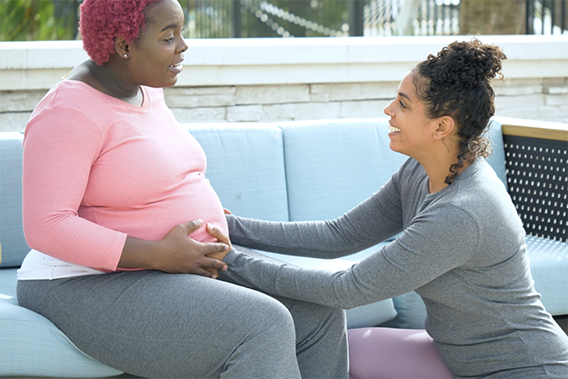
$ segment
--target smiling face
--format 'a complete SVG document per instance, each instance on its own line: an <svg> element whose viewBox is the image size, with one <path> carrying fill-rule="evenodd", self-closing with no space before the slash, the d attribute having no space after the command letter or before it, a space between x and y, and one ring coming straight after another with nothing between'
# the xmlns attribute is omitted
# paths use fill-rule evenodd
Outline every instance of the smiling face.
<svg viewBox="0 0 568 379"><path fill-rule="evenodd" d="M177 81L177 75L182 71L183 52L187 50L187 46L181 34L184 18L183 12L177 0L162 0L145 10L146 26L140 33L139 37L129 47L129 61L131 72L134 82L151 87L166 87L173 86Z"/></svg>
<svg viewBox="0 0 568 379"><path fill-rule="evenodd" d="M438 120L432 120L426 116L424 104L419 100L416 94L416 88L413 81L415 73L409 72L401 82L398 89L397 97L384 109L384 113L392 118L389 121L389 129L390 147L391 149L419 160L422 155L427 154L430 148L433 147L435 140L432 136L437 128Z"/></svg>

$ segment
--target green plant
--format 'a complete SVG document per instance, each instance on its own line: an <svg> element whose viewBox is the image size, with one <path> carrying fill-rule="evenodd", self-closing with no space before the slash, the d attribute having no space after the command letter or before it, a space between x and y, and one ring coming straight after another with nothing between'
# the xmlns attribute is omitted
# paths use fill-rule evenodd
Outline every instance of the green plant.
<svg viewBox="0 0 568 379"><path fill-rule="evenodd" d="M76 35L75 28L78 2L74 0L58 0L54 1L46 0L0 0L0 41L56 40L75 39Z"/></svg>

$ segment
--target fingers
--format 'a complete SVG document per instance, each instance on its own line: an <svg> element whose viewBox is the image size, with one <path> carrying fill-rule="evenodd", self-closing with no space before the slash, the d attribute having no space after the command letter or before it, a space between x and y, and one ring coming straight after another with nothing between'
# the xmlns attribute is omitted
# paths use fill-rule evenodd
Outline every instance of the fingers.
<svg viewBox="0 0 568 379"><path fill-rule="evenodd" d="M231 211L225 208L223 208L224 214L232 214Z"/></svg>
<svg viewBox="0 0 568 379"><path fill-rule="evenodd" d="M194 274L214 279L218 278L218 271L214 269L208 269L202 268L198 271L196 271L189 274Z"/></svg>
<svg viewBox="0 0 568 379"><path fill-rule="evenodd" d="M227 271L228 267L225 263L219 260L211 258L208 263L211 267L207 269L208 272L212 274L211 278L215 279L219 277L218 271Z"/></svg>
<svg viewBox="0 0 568 379"><path fill-rule="evenodd" d="M217 228L211 224L208 223L206 227L208 232L220 242L224 243L230 246L231 244L229 237Z"/></svg>
<svg viewBox="0 0 568 379"><path fill-rule="evenodd" d="M192 233L200 228L203 224L203 220L199 219L197 220L191 221L180 225L186 230L186 233L187 235Z"/></svg>

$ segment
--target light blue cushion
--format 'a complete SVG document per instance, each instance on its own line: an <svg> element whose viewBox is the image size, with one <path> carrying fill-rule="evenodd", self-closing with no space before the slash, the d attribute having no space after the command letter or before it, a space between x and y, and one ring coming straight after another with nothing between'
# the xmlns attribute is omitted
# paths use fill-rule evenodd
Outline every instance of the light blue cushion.
<svg viewBox="0 0 568 379"><path fill-rule="evenodd" d="M283 143L281 130L272 124L254 124L250 123L228 124L218 124L185 124L184 127L196 138L203 148L206 154L208 163L206 174L222 202L223 206L239 216L276 221L288 221L288 204L284 163Z"/></svg>
<svg viewBox="0 0 568 379"><path fill-rule="evenodd" d="M22 223L22 168L23 134L16 132L0 132L0 242L2 246L2 259L0 267L19 267L25 256L30 250L26 243L23 232Z"/></svg>
<svg viewBox="0 0 568 379"><path fill-rule="evenodd" d="M16 295L17 281L16 274L17 268L7 268L3 269L0 269L0 298L11 298L16 299Z"/></svg>
<svg viewBox="0 0 568 379"><path fill-rule="evenodd" d="M530 267L533 279L535 283L535 288L542 296L541 300L547 311L553 315L564 315L568 314L568 243L534 236L526 236L527 248L527 253L530 263Z"/></svg>
<svg viewBox="0 0 568 379"><path fill-rule="evenodd" d="M425 329L426 309L423 300L414 290L405 294L393 298L393 303L397 312L397 316L393 319L380 326L387 327L392 327L410 329Z"/></svg>
<svg viewBox="0 0 568 379"><path fill-rule="evenodd" d="M389 150L388 123L386 119L354 120L349 119L278 123L284 132L286 172L289 200L290 220L295 221L332 219L338 217L377 191L408 157Z"/></svg>
<svg viewBox="0 0 568 379"><path fill-rule="evenodd" d="M502 181L507 189L506 165L505 150L503 137L502 132L502 124L498 120L494 119L491 123L489 130L489 137L491 140L491 145L493 150L493 154L486 160L492 167L501 181Z"/></svg>
<svg viewBox="0 0 568 379"><path fill-rule="evenodd" d="M15 294L16 269L1 269L0 273L1 277L0 286L0 376L40 376L88 378L113 376L122 374L122 372L109 367L93 359L82 352L51 322L41 315L19 306L16 299L10 295Z"/></svg>

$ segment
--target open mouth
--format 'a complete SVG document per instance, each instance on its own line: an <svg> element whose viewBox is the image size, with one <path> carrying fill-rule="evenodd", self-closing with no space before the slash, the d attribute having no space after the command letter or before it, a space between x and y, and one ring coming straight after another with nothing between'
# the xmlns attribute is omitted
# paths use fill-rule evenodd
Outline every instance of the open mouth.
<svg viewBox="0 0 568 379"><path fill-rule="evenodd" d="M391 125L389 125L389 132L394 133L400 133L401 131L400 129L395 127Z"/></svg>
<svg viewBox="0 0 568 379"><path fill-rule="evenodd" d="M183 68L182 63L184 61L180 61L180 62L171 65L167 68L171 71L176 75L180 73L181 72Z"/></svg>

